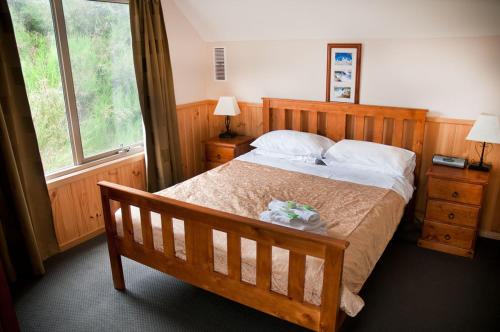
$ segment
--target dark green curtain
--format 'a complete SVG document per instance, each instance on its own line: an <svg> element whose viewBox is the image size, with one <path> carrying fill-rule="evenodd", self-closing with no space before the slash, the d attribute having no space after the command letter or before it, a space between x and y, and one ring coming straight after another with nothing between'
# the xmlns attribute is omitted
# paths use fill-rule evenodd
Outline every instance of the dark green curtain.
<svg viewBox="0 0 500 332"><path fill-rule="evenodd" d="M43 259L59 251L55 236L50 202L34 127L32 120L19 57L17 50L13 27L6 0L0 0L0 156L0 259L10 280L15 279L16 275L21 273L44 274Z"/></svg>
<svg viewBox="0 0 500 332"><path fill-rule="evenodd" d="M182 180L182 170L175 98L170 58L167 38L160 0L130 0L130 15L134 62L140 102L145 130L146 159L148 190L152 192L166 188Z"/></svg>

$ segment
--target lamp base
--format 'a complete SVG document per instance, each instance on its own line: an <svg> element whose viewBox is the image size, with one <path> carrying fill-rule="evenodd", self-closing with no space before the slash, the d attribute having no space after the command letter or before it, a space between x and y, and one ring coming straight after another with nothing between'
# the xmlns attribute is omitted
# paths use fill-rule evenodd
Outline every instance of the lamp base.
<svg viewBox="0 0 500 332"><path fill-rule="evenodd" d="M492 166L484 163L473 163L468 166L469 169L481 171L485 172L489 172Z"/></svg>
<svg viewBox="0 0 500 332"><path fill-rule="evenodd" d="M227 131L219 134L219 138L226 139L233 138L237 136L236 134L229 131Z"/></svg>

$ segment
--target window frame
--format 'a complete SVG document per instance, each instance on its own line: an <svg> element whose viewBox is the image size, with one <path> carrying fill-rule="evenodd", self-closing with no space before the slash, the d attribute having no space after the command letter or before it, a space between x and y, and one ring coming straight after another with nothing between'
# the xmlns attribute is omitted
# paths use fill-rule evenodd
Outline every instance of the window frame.
<svg viewBox="0 0 500 332"><path fill-rule="evenodd" d="M73 161L73 165L44 174L47 181L75 172L133 154L145 151L143 142L107 151L88 157L84 156L82 140L81 137L74 83L73 78L66 26L63 8L63 0L49 0L52 17L54 33L58 57L61 80L65 105L65 109ZM89 1L114 3L121 4L129 4L129 0L91 0Z"/></svg>

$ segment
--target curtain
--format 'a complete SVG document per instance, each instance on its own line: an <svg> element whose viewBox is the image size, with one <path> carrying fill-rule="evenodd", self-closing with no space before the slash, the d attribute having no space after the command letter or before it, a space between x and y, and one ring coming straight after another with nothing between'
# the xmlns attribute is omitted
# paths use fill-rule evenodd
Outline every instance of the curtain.
<svg viewBox="0 0 500 332"><path fill-rule="evenodd" d="M152 192L166 188L182 180L182 170L176 108L171 65L167 38L160 0L131 0L129 3L134 63L145 132L146 162L148 190Z"/></svg>
<svg viewBox="0 0 500 332"><path fill-rule="evenodd" d="M0 0L0 162L0 260L10 280L12 280L21 273L44 274L43 259L59 251L53 227L52 212L34 127L32 120L19 57L17 50L13 27L6 1Z"/></svg>

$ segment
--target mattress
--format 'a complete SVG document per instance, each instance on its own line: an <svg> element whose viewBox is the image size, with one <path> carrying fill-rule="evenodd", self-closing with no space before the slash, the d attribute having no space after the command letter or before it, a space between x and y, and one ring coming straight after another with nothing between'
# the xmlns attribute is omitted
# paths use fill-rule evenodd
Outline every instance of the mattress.
<svg viewBox="0 0 500 332"><path fill-rule="evenodd" d="M410 199L413 188L410 180L360 169L314 165L261 156L250 152L230 162L158 193L160 195L256 219L272 197L309 204L318 209L322 218L328 220L326 235L347 240L351 243L345 252L341 292L341 309L350 316L355 316L365 305L358 293L393 235L401 218L405 204ZM306 278L303 301L319 305L321 300L323 260L308 256L306 260ZM288 275L288 250L273 247L271 289L286 296ZM256 245L254 241L242 238L242 280L255 285L256 259ZM227 244L225 232L213 231L214 253L214 270L227 275ZM173 219L176 256L185 260L184 232L183 220ZM163 250L160 215L153 213L151 217L155 250ZM139 208L131 207L135 241L142 243L142 239ZM115 213L118 235L122 236L121 210Z"/></svg>

